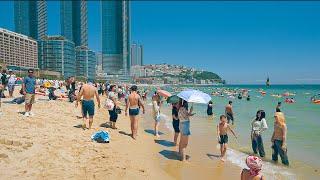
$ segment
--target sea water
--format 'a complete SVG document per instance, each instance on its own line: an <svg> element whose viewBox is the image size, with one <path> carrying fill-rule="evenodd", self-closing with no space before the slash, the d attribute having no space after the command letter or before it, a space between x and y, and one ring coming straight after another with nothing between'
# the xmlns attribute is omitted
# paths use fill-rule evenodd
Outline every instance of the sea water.
<svg viewBox="0 0 320 180"><path fill-rule="evenodd" d="M235 121L234 129L239 137L236 141L230 132L229 136L230 148L227 154L227 161L232 163L241 167L246 167L244 160L248 154L252 154L250 134L251 130L251 123L255 116L257 111L261 109L266 112L266 120L269 128L262 134L266 153L264 160L264 174L274 178L278 177L288 179L302 179L300 178L315 179L320 178L319 172L320 168L320 106L309 101L312 96L320 93L320 85L275 85L268 87L261 85L229 85L227 86L192 86L180 87L168 86L163 88L175 94L185 88L197 89L210 94L215 91L223 89L248 89L251 98L248 102L245 97L241 99L235 98L231 99L226 94L224 97L216 96L212 96L213 104L214 118L206 116L206 105L194 104L194 111L196 114L191 120L191 125L192 139L188 148L190 151L209 152L213 148L219 148L218 144L212 146L212 142L216 142L216 126L219 120L219 116L224 114L225 107L229 100L233 101L233 108ZM282 166L280 156L278 165L271 161L271 138L273 131L275 109L278 102L282 102L281 110L284 112L288 129L287 140L288 155L290 163L290 167ZM163 117L165 124L168 129L172 130L170 108L167 104L163 104ZM271 96L271 94L282 94L288 92L295 94L294 96L289 96L295 99L295 103L289 104L284 102L285 97L280 98ZM259 92L262 88L267 94L263 95Z"/></svg>

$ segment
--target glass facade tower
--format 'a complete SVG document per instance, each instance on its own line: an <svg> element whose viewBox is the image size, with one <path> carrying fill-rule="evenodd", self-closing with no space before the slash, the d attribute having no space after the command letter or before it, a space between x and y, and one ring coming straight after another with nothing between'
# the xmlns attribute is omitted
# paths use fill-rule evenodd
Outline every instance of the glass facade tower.
<svg viewBox="0 0 320 180"><path fill-rule="evenodd" d="M76 47L77 46L88 46L88 35L87 14L87 1L85 0L70 1L66 0L62 0L60 1L61 27L61 35L74 42Z"/></svg>
<svg viewBox="0 0 320 180"><path fill-rule="evenodd" d="M120 0L118 1L101 1L102 25L102 43L103 65L103 69L107 74L116 75L120 74L123 75L127 74L130 67L129 44L129 1L124 1Z"/></svg>
<svg viewBox="0 0 320 180"><path fill-rule="evenodd" d="M76 55L76 76L85 78L89 80L95 80L96 76L96 53L93 51L84 46L83 46L76 47L76 51L75 49Z"/></svg>
<svg viewBox="0 0 320 180"><path fill-rule="evenodd" d="M47 32L47 4L45 0L40 0L36 1L14 1L14 16L15 32L20 33L33 38L37 40L43 39L46 36Z"/></svg>
<svg viewBox="0 0 320 180"><path fill-rule="evenodd" d="M38 53L39 51L39 68L45 70L60 72L63 77L67 78L71 76L75 76L76 72L75 71L76 64L75 57L75 46L73 42L61 36L49 36L44 39L40 41L39 42Z"/></svg>

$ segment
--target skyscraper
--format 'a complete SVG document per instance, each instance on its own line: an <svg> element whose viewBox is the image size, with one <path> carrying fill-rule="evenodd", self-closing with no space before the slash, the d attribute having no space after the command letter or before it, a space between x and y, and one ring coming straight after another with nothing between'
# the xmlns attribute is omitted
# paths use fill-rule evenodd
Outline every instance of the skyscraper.
<svg viewBox="0 0 320 180"><path fill-rule="evenodd" d="M135 43L134 42L131 46L131 52L130 50L131 56L131 65L133 66L137 65L142 66L143 64L143 46L141 45L139 45Z"/></svg>
<svg viewBox="0 0 320 180"><path fill-rule="evenodd" d="M87 14L87 1L85 0L69 1L65 0L61 0L60 2L61 24L61 35L74 42L76 47L77 46L88 46L88 35Z"/></svg>
<svg viewBox="0 0 320 180"><path fill-rule="evenodd" d="M101 1L102 19L102 43L103 65L103 69L107 74L116 75L128 75L128 71L130 70L129 42L130 32L129 26L130 22L129 11L129 1L124 1L121 0L117 1Z"/></svg>
<svg viewBox="0 0 320 180"><path fill-rule="evenodd" d="M14 1L14 14L15 32L20 33L33 38L37 40L43 39L46 36L47 32L47 4L45 0L40 0L36 1Z"/></svg>
<svg viewBox="0 0 320 180"><path fill-rule="evenodd" d="M137 51L137 53L138 65L142 66L143 64L143 46L141 45L139 45Z"/></svg>

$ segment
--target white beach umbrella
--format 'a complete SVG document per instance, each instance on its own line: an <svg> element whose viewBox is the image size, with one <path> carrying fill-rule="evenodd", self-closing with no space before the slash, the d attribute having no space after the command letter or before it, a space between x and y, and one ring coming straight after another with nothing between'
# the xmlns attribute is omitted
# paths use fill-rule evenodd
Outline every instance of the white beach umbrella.
<svg viewBox="0 0 320 180"><path fill-rule="evenodd" d="M211 100L211 96L201 91L197 90L187 89L189 90L185 90L179 93L177 96L190 103L194 103L209 104L207 103Z"/></svg>

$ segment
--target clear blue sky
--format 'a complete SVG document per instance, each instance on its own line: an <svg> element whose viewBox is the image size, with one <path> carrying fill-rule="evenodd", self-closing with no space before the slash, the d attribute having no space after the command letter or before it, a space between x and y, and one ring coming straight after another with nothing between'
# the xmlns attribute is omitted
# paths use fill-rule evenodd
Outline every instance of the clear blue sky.
<svg viewBox="0 0 320 180"><path fill-rule="evenodd" d="M160 63L182 64L192 67L216 72L230 83L263 83L269 74L272 83L320 83L320 2L222 2L206 1L202 2L190 1L133 1L131 5L132 40L144 44L145 64ZM96 51L100 51L101 47L99 1L90 1L88 5L89 17L89 47ZM60 33L60 27L59 2L49 1L48 16L48 31L51 35ZM0 1L0 26L14 31L13 16L13 2Z"/></svg>

